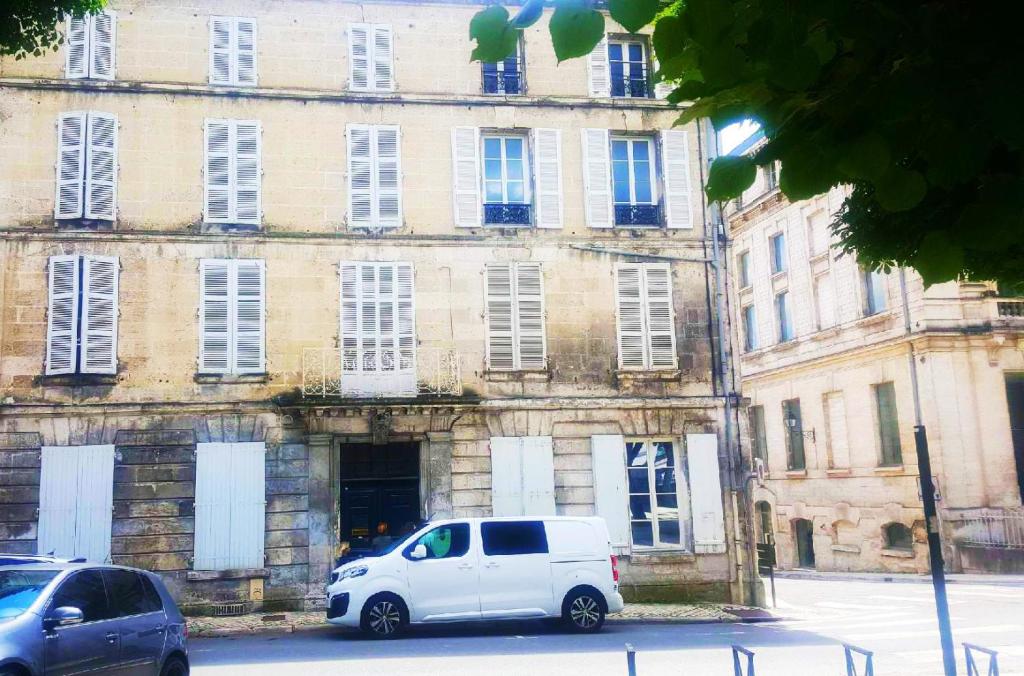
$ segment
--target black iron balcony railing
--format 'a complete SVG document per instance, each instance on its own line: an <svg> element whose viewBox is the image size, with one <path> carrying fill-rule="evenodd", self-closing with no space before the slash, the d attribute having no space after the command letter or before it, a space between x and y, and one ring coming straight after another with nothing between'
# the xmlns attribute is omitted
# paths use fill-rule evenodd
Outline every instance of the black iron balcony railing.
<svg viewBox="0 0 1024 676"><path fill-rule="evenodd" d="M661 207L657 204L615 204L614 209L615 226L658 226L662 225Z"/></svg>
<svg viewBox="0 0 1024 676"><path fill-rule="evenodd" d="M645 98L649 98L651 90L646 75L637 77L625 77L622 79L613 79L611 89L612 97Z"/></svg>
<svg viewBox="0 0 1024 676"><path fill-rule="evenodd" d="M531 209L529 204L490 203L492 204L484 204L484 223L495 225L531 225Z"/></svg>
<svg viewBox="0 0 1024 676"><path fill-rule="evenodd" d="M522 76L519 66L518 59L510 59L505 61L502 71L497 70L496 64L483 64L483 91L487 94L494 94L517 95L522 93Z"/></svg>

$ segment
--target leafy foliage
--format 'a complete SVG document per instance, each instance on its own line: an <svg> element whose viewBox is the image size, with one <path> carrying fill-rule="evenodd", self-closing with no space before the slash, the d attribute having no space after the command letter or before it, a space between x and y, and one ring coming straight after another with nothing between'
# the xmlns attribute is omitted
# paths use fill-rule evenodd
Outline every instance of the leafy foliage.
<svg viewBox="0 0 1024 676"><path fill-rule="evenodd" d="M668 100L683 106L680 123L707 116L718 130L742 118L759 121L767 139L749 160L758 165L780 161L780 189L792 200L804 199L840 184L852 185L852 191L834 225L843 246L868 267L914 266L930 284L960 277L996 280L1009 287L1024 282L1024 126L1019 119L1024 91L1018 85L1024 62L1008 4L962 0L674 0L659 7L649 0L608 0L611 17L631 32L653 23L652 45L661 68L658 77L676 86ZM604 16L591 0L547 0L555 8L550 31L559 60L588 54L604 32ZM754 179L751 164L719 157L712 166L706 191L712 200L736 198ZM514 18L497 28L474 34L479 45L496 43L504 30L521 31ZM517 16L539 17L544 0L527 0Z"/></svg>
<svg viewBox="0 0 1024 676"><path fill-rule="evenodd" d="M6 0L0 10L0 55L13 55L19 59L32 55L40 56L49 49L57 49L63 41L63 36L60 31L60 25L66 14L79 15L100 12L107 0Z"/></svg>

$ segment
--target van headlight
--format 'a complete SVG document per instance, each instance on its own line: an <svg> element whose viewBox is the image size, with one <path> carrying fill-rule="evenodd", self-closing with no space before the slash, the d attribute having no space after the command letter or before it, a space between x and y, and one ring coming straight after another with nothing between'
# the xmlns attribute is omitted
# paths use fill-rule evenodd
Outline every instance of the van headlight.
<svg viewBox="0 0 1024 676"><path fill-rule="evenodd" d="M337 581L364 576L368 570L368 566L364 565L360 565L343 570L337 576Z"/></svg>

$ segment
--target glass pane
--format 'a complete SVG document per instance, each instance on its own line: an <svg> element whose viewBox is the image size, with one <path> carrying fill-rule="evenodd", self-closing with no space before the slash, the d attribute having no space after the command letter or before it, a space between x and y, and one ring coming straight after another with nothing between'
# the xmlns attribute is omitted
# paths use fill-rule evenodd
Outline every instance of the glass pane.
<svg viewBox="0 0 1024 676"><path fill-rule="evenodd" d="M609 43L608 47L610 60L615 61L622 61L622 45L615 43Z"/></svg>
<svg viewBox="0 0 1024 676"><path fill-rule="evenodd" d="M653 203L651 186L649 180L649 168L646 162L634 163L635 177L635 194L637 203Z"/></svg>
<svg viewBox="0 0 1024 676"><path fill-rule="evenodd" d="M506 157L510 159L521 159L523 155L523 143L522 139L516 138L509 138L505 140L506 149Z"/></svg>
<svg viewBox="0 0 1024 676"><path fill-rule="evenodd" d="M659 529L659 538L660 544L671 545L681 545L679 524L678 520L664 521L660 519L658 523Z"/></svg>
<svg viewBox="0 0 1024 676"><path fill-rule="evenodd" d="M533 554L548 554L548 546L545 528L543 521L497 521L481 523L481 531L484 554L488 556Z"/></svg>
<svg viewBox="0 0 1024 676"><path fill-rule="evenodd" d="M500 146L502 142L497 138L484 138L484 150L485 158L500 158L501 154Z"/></svg>
<svg viewBox="0 0 1024 676"><path fill-rule="evenodd" d="M645 161L649 159L649 144L645 141L633 141L633 155L634 161Z"/></svg>
<svg viewBox="0 0 1024 676"><path fill-rule="evenodd" d="M485 183L485 199L487 202L500 203L503 201L502 191L500 182L495 182L489 181Z"/></svg>
<svg viewBox="0 0 1024 676"><path fill-rule="evenodd" d="M624 161L628 159L627 141L616 140L611 143L611 154L613 160L620 160Z"/></svg>
<svg viewBox="0 0 1024 676"><path fill-rule="evenodd" d="M652 445L654 446L655 468L674 467L674 459L673 446L671 442L656 442Z"/></svg>
<svg viewBox="0 0 1024 676"><path fill-rule="evenodd" d="M628 51L629 61L642 62L643 58L643 52L642 45L637 43L633 43L628 45Z"/></svg>
<svg viewBox="0 0 1024 676"><path fill-rule="evenodd" d="M674 494L658 494L656 497L657 510L660 519L671 518L678 519L678 497Z"/></svg>
<svg viewBox="0 0 1024 676"><path fill-rule="evenodd" d="M489 180L501 180L501 161L498 159L485 159L485 178Z"/></svg>
<svg viewBox="0 0 1024 676"><path fill-rule="evenodd" d="M632 468L628 470L629 493L637 493L646 494L650 491L648 471L646 467L638 469Z"/></svg>
<svg viewBox="0 0 1024 676"><path fill-rule="evenodd" d="M634 546L644 546L651 547L654 545L653 538L653 529L651 521L635 522L631 523L632 535L632 541Z"/></svg>
<svg viewBox="0 0 1024 676"><path fill-rule="evenodd" d="M650 496L638 495L630 496L630 514L632 519L649 519L651 516L651 501Z"/></svg>
<svg viewBox="0 0 1024 676"><path fill-rule="evenodd" d="M486 62L482 64L483 71L485 74L490 73L495 73L497 70L497 63L488 63Z"/></svg>
<svg viewBox="0 0 1024 676"><path fill-rule="evenodd" d="M613 175L614 201L618 203L629 203L631 200L629 186L629 170L627 162L619 162L617 161L612 163Z"/></svg>
<svg viewBox="0 0 1024 676"><path fill-rule="evenodd" d="M523 180L523 162L519 159L508 159L506 162L506 170L507 178L511 180Z"/></svg>
<svg viewBox="0 0 1024 676"><path fill-rule="evenodd" d="M655 469L655 491L659 493L676 493L676 476L673 468Z"/></svg>
<svg viewBox="0 0 1024 676"><path fill-rule="evenodd" d="M508 199L508 203L525 203L525 198L524 183L520 181L516 182L509 182L507 187Z"/></svg>
<svg viewBox="0 0 1024 676"><path fill-rule="evenodd" d="M645 442L628 442L626 445L626 458L628 467L645 467L647 464L647 452Z"/></svg>

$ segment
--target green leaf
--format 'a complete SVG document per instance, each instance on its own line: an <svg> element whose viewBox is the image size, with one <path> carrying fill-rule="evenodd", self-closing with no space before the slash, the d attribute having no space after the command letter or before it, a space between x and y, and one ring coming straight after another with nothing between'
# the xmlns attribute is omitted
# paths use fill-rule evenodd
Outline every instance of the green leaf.
<svg viewBox="0 0 1024 676"><path fill-rule="evenodd" d="M890 166L890 152L888 144L882 136L875 132L869 132L856 139L846 147L837 167L850 177L857 179L873 180L884 174Z"/></svg>
<svg viewBox="0 0 1024 676"><path fill-rule="evenodd" d="M516 15L511 19L510 24L513 28L522 29L531 26L539 20L543 13L544 0L527 0Z"/></svg>
<svg viewBox="0 0 1024 676"><path fill-rule="evenodd" d="M549 28L556 56L559 63L568 59L588 55L604 36L604 18L601 13L588 7L583 0L565 0L557 5L549 24Z"/></svg>
<svg viewBox="0 0 1024 676"><path fill-rule="evenodd" d="M927 184L924 178L919 172L898 167L893 167L882 175L880 179L873 181L876 199L881 207L887 211L894 212L908 211L921 202L927 191Z"/></svg>
<svg viewBox="0 0 1024 676"><path fill-rule="evenodd" d="M633 34L652 21L658 13L660 6L659 0L609 0L609 10L612 18Z"/></svg>
<svg viewBox="0 0 1024 676"><path fill-rule="evenodd" d="M805 144L791 150L782 156L779 183L780 190L792 201L810 198L825 192L835 184L834 171L830 168L828 158L813 145Z"/></svg>
<svg viewBox="0 0 1024 676"><path fill-rule="evenodd" d="M964 249L952 242L945 232L939 231L934 231L927 234L912 259L912 263L923 279L927 286L956 279L962 274L964 266Z"/></svg>
<svg viewBox="0 0 1024 676"><path fill-rule="evenodd" d="M510 26L508 22L509 15L505 7L493 5L478 12L471 21L469 29L470 38L477 40L477 45L470 56L472 60L490 63L500 61L513 54L516 48L518 37L518 31Z"/></svg>
<svg viewBox="0 0 1024 676"><path fill-rule="evenodd" d="M735 198L752 185L756 175L756 167L752 159L746 156L735 156L725 155L715 159L710 167L706 192L711 201L723 201Z"/></svg>
<svg viewBox="0 0 1024 676"><path fill-rule="evenodd" d="M659 18L655 24L652 43L656 55L661 63L665 63L685 50L689 37L684 20L678 16L669 15Z"/></svg>

